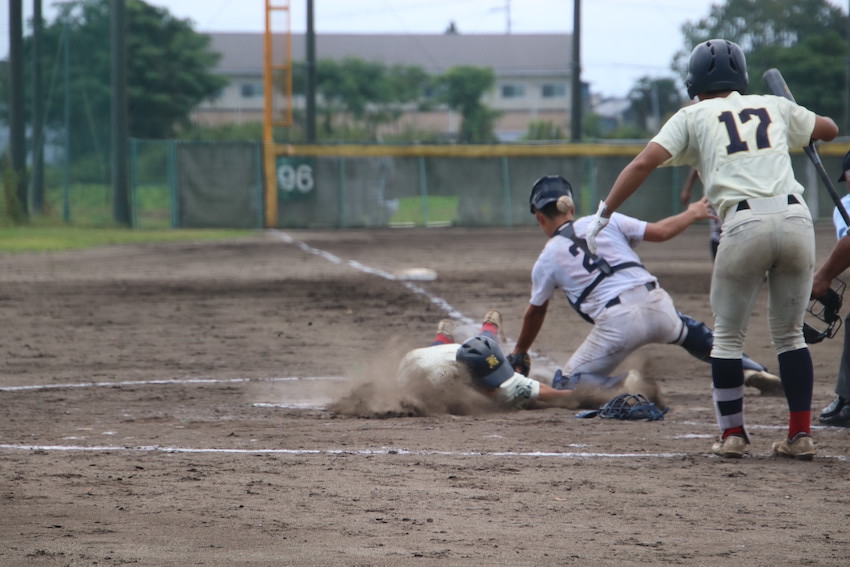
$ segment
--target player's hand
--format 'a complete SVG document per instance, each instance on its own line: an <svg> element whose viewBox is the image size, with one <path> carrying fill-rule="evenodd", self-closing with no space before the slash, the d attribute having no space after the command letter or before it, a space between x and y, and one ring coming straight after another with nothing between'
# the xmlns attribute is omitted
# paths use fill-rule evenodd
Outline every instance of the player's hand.
<svg viewBox="0 0 850 567"><path fill-rule="evenodd" d="M596 236L606 227L610 219L609 216L603 216L603 214L607 213L607 207L604 201L600 201L598 209L587 228L586 239L588 249L591 253L596 254L597 250Z"/></svg>
<svg viewBox="0 0 850 567"><path fill-rule="evenodd" d="M527 377L529 375L531 363L531 357L526 353L510 353L506 358L508 362L515 371Z"/></svg>
<svg viewBox="0 0 850 567"><path fill-rule="evenodd" d="M703 220L711 218L719 221L720 220L717 216L713 208L709 203L706 197L702 197L701 199L689 205L687 210L691 213L696 215L696 220Z"/></svg>
<svg viewBox="0 0 850 567"><path fill-rule="evenodd" d="M831 280L820 277L816 271L813 281L811 295L811 299L817 300L823 297L827 294L830 289Z"/></svg>

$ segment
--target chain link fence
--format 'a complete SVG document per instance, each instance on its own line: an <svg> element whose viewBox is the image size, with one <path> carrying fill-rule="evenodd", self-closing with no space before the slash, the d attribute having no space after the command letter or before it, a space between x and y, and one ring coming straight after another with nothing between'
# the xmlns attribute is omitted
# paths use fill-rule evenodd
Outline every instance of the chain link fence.
<svg viewBox="0 0 850 567"><path fill-rule="evenodd" d="M528 195L533 182L542 175L561 174L573 184L579 214L593 214L599 200L605 197L620 171L643 143L626 145L587 144L570 147L569 155L552 155L552 146L496 146L492 156L482 147L471 153L459 147L455 156L450 148L435 156L404 156L372 146L364 147L363 155L352 155L351 150L335 156L333 147L325 147L319 155L294 148L275 162L277 214L276 227L307 229L437 226L532 226L535 221L528 209ZM267 199L264 190L263 145L259 142L205 142L166 140L130 140L130 184L133 228L145 229L162 228L263 228ZM109 164L92 160L70 164L54 157L48 163L45 178L45 214L75 226L107 226L113 224L113 196L108 174ZM653 173L639 192L622 207L621 212L654 221L680 211L679 194L688 172L687 168L661 168ZM809 160L801 150L791 155L797 178L807 188L806 197L815 219L830 220L834 206ZM838 178L843 155L850 147L846 141L819 147L826 169ZM836 183L840 196L846 192L843 183ZM694 191L695 198L702 193L699 184Z"/></svg>

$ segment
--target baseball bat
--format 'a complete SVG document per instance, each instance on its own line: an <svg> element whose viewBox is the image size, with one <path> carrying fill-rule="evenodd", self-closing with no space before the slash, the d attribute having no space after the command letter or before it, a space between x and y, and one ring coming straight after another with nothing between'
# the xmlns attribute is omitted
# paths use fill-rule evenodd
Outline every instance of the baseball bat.
<svg viewBox="0 0 850 567"><path fill-rule="evenodd" d="M815 167L837 209L841 215L846 225L850 228L850 217L839 196L824 166L812 140L808 145L803 148L806 154ZM768 92L774 95L781 96L796 103L793 95L779 70L775 68L770 68L762 75L768 87Z"/></svg>

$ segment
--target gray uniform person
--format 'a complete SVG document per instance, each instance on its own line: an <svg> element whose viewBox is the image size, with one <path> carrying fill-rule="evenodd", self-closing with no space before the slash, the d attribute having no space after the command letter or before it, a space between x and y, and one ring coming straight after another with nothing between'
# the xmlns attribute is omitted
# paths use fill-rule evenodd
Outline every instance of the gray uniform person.
<svg viewBox="0 0 850 567"><path fill-rule="evenodd" d="M833 426L850 427L850 327L850 313L845 319L844 345L835 390L837 397L832 403L821 411L819 418L820 424ZM812 290L812 297L820 298L828 291L832 279L838 276L850 266L850 237L847 233L847 228L842 217L835 208L834 221L836 232L839 237L829 257L815 273ZM846 209L850 204L850 181L847 174L850 170L850 151L843 158L842 173L838 180L847 183L849 193L842 200Z"/></svg>

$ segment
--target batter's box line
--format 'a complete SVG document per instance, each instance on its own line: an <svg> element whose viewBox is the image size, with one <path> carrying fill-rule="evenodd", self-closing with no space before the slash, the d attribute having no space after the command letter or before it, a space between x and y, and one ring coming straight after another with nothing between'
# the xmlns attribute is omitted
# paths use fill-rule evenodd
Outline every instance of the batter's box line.
<svg viewBox="0 0 850 567"><path fill-rule="evenodd" d="M107 382L91 382L13 386L0 387L0 391L6 392L52 390L59 389L135 386L158 385L170 386L175 385L209 384L226 383L296 382L301 381L345 381L349 379L339 376L320 376L316 377L282 377L260 378L234 378L226 379L204 378L170 379L161 379Z"/></svg>
<svg viewBox="0 0 850 567"><path fill-rule="evenodd" d="M442 451L414 451L390 448L357 450L343 449L252 449L192 448L152 446L127 447L123 446L76 446L54 445L26 445L0 444L0 450L35 451L95 452L152 452L178 454L226 454L320 456L349 455L360 456L379 456L383 455L416 456L470 457L475 458L487 457L500 458L536 458L545 457L563 459L660 459L680 459L697 454L676 452L642 453L574 452L547 452L543 451L521 452ZM832 459L843 462L849 460L844 456L819 455L818 460Z"/></svg>

